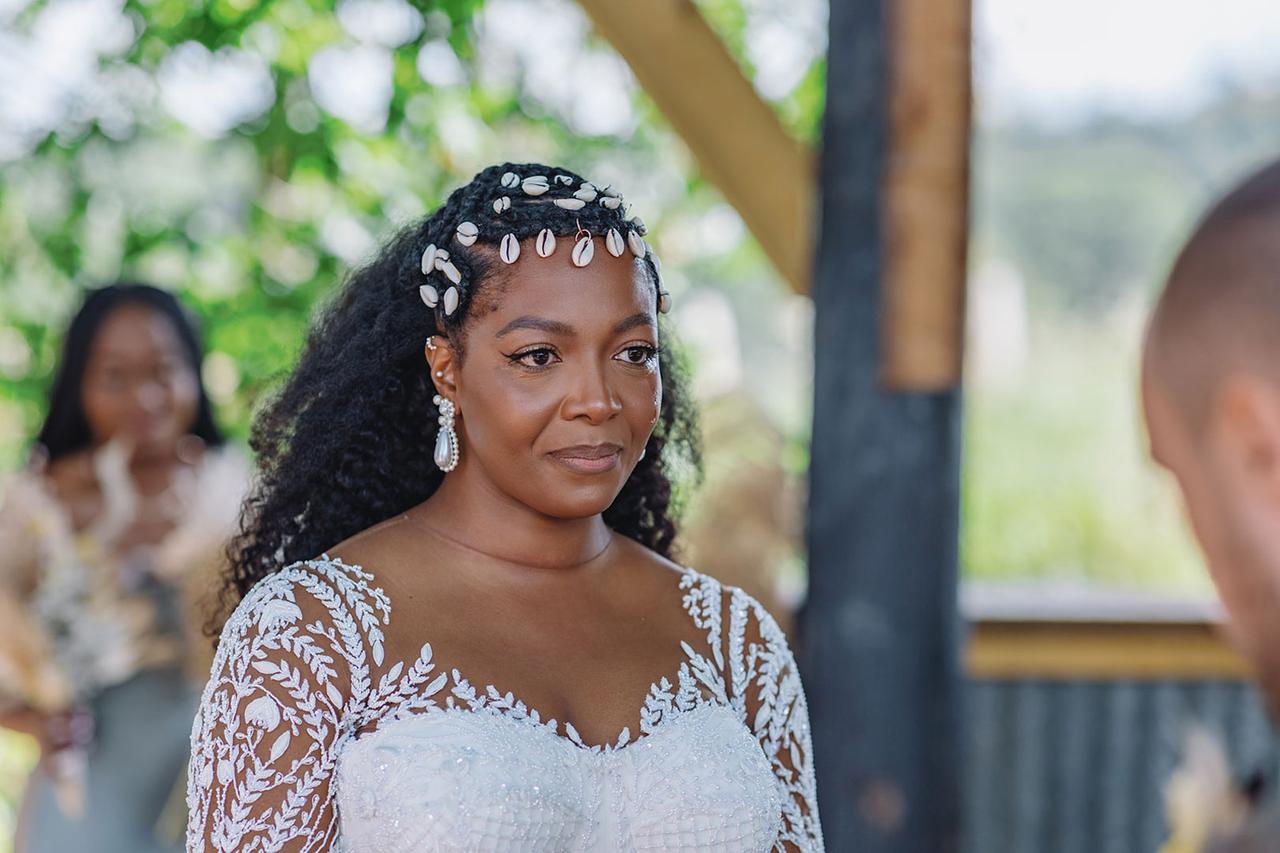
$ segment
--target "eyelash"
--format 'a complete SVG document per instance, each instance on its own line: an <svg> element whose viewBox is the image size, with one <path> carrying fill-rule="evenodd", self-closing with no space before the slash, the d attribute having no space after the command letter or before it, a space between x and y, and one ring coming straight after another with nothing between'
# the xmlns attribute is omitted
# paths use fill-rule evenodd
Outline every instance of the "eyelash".
<svg viewBox="0 0 1280 853"><path fill-rule="evenodd" d="M537 371L546 369L552 365L550 363L539 365L527 363L523 360L530 356L542 353L547 353L554 356L556 354L553 348L543 346L529 349L507 356L511 363L529 370ZM628 352L632 350L642 350L646 352L646 356L642 362L625 361L622 363L635 367L642 367L655 363L661 351L659 347L647 344L634 344L623 348L621 352Z"/></svg>

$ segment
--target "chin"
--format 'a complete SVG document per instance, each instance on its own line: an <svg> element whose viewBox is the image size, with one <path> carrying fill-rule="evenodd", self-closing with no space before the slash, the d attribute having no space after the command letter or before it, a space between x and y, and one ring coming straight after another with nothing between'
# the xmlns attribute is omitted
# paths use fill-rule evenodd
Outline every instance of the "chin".
<svg viewBox="0 0 1280 853"><path fill-rule="evenodd" d="M576 484L561 482L538 491L528 503L544 514L552 517L565 519L579 519L601 514L611 506L620 491L620 485L613 482L594 485Z"/></svg>

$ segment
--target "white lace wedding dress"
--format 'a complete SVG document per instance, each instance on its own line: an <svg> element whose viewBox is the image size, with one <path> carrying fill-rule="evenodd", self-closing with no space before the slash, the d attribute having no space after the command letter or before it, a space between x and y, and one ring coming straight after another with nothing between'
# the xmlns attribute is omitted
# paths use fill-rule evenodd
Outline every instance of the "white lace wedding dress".
<svg viewBox="0 0 1280 853"><path fill-rule="evenodd" d="M691 570L679 577L685 609L699 632L706 631L708 657L685 642L679 672L652 685L640 716L639 735L624 730L613 745L587 746L572 726L545 719L509 693L472 686L460 672L433 661L430 644L412 661L384 660L384 632L391 621L391 602L363 568L324 556L292 565L254 586L227 623L193 729L189 784L188 849L226 851L331 850L390 853L394 851L724 851L822 851L806 703L792 656L776 623L752 597Z"/></svg>

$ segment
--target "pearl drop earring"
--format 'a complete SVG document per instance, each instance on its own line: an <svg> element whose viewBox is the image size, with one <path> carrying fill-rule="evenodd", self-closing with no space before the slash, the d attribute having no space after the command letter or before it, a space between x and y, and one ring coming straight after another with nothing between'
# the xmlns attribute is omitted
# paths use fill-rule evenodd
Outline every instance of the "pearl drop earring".
<svg viewBox="0 0 1280 853"><path fill-rule="evenodd" d="M434 461L441 471L448 473L456 468L459 460L459 442L454 426L456 407L452 401L439 395L434 395L433 402L440 408L440 415L438 419L439 429L433 456Z"/></svg>

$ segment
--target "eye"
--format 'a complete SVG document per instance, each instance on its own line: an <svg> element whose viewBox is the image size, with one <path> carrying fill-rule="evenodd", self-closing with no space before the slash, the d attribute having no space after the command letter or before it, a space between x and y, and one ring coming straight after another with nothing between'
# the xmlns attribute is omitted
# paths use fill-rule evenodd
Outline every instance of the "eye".
<svg viewBox="0 0 1280 853"><path fill-rule="evenodd" d="M618 357L625 363L637 366L647 366L655 362L659 350L650 344L637 344L626 345L620 352Z"/></svg>
<svg viewBox="0 0 1280 853"><path fill-rule="evenodd" d="M536 347L508 356L511 361L526 367L535 368L548 367L559 359L554 350L548 347Z"/></svg>

